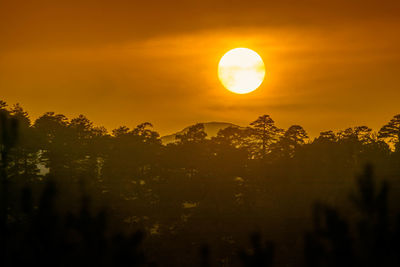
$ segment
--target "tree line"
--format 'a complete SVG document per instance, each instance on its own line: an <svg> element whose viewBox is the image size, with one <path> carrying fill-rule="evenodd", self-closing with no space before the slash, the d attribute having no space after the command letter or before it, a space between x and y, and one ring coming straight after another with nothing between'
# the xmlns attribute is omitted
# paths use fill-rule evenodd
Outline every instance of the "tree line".
<svg viewBox="0 0 400 267"><path fill-rule="evenodd" d="M344 259L342 253L355 253L351 248L343 248L350 233L340 228L352 223L342 222L335 208L348 209L347 192L352 188L353 176L367 163L371 163L379 176L391 182L396 201L400 169L400 114L396 115L377 132L366 126L358 126L335 132L327 130L312 140L300 125L294 125L286 129L280 129L269 115L262 115L245 127L230 127L220 130L215 137L208 138L203 124L196 124L176 136L175 142L163 146L159 135L147 121L133 128L122 126L109 132L103 127L95 127L91 121L82 115L69 120L65 115L48 112L33 121L19 104L10 107L0 100L0 132L2 195L2 230L11 222L17 225L26 224L27 214L36 214L36 224L46 225L49 221L67 231L87 234L90 224L102 226L103 207L111 214L108 218L111 231L133 232L133 239L112 239L120 241L103 241L97 249L109 250L115 244L132 244L135 252L140 239L139 228L147 236L144 240L145 254L151 259L155 259L167 266L187 266L199 261L197 256L200 247L204 257L225 266L235 266L233 253L249 266L259 266L259 259L266 266L272 263L272 254L276 255L275 263L281 266L301 261L311 266L324 266L322 262ZM269 237L282 245L273 249L268 243L264 248L258 235L253 236L251 253L238 251L247 243L248 233L255 230L266 233L273 232ZM384 208L385 204L371 204L375 198L383 198L387 193L380 197L375 195L358 197L360 207L374 205L374 211L365 211L367 215L375 218ZM314 232L309 234L303 246L292 238L309 228L318 217L327 220L324 226L314 224ZM70 212L67 227L54 222L55 212ZM307 251L326 250L326 242L336 242L318 259L308 256ZM327 204L309 216L305 214L316 199ZM54 192L58 192L56 206L45 206L53 200ZM139 263L143 263L141 253L133 252ZM115 254L108 254L106 262L115 261ZM331 255L333 248L339 243L338 254ZM110 235L99 228L97 236ZM69 249L70 253L78 255L79 251ZM206 248L204 244L210 244L210 254ZM35 233L42 236L45 230ZM288 260L288 250L293 251ZM47 240L49 248L54 244ZM369 191L368 182L364 190ZM343 266L338 263L329 266ZM57 191L49 183L58 187Z"/></svg>

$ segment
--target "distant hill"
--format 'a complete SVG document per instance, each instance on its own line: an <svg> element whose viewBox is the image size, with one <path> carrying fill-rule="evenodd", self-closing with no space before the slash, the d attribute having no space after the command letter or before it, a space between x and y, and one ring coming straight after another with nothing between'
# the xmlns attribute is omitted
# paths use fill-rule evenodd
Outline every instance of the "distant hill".
<svg viewBox="0 0 400 267"><path fill-rule="evenodd" d="M219 122L207 122L205 123L201 123L204 125L204 129L207 134L207 138L210 138L216 136L219 130L224 129L230 127L241 127L239 126L231 123ZM168 135L161 137L161 140L164 145L170 143L175 142L175 136L178 134L182 134L188 131L190 125L182 130L176 133L169 135Z"/></svg>

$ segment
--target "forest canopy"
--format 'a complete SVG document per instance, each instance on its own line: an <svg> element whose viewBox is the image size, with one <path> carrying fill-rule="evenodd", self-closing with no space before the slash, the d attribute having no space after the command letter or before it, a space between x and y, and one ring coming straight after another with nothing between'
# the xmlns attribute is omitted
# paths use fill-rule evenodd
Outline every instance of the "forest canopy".
<svg viewBox="0 0 400 267"><path fill-rule="evenodd" d="M256 230L267 234L269 239L277 240L282 246L275 248L278 265L302 260L302 246L294 238L309 229L313 218L309 211L315 201L321 201L336 208L343 208L345 215L351 215L347 206L348 194L354 186L354 175L360 172L367 163L372 165L380 178L388 181L392 186L394 200L400 191L399 175L400 171L400 115L396 115L377 132L366 126L357 126L339 131L325 131L315 138L310 138L303 126L293 125L286 129L280 129L269 115L261 115L246 127L229 126L218 131L216 136L208 137L203 124L199 123L176 135L174 142L163 144L160 137L149 122L142 123L133 128L122 126L109 132L103 127L97 127L83 115L70 119L61 114L47 112L32 122L27 112L18 104L9 107L4 101L0 101L0 122L1 173L3 184L3 195L7 194L3 220L23 225L26 211L41 210L43 197L42 192L57 192L56 211L70 211L78 222L81 214L89 214L89 208L96 213L104 208L111 213L110 224L113 230L131 232L140 229L145 233L146 254L152 259L178 266L189 265L193 260L193 254L206 243L213 247L215 261L232 264L232 251L236 251L247 242L249 233ZM324 214L338 220L333 208L324 207L315 214ZM92 220L93 225L101 224L103 218L86 216ZM186 249L190 251L187 256L172 257ZM317 242L321 236L310 235L309 242ZM267 245L264 251L267 256L272 253L272 246ZM135 245L142 236L137 234L132 237ZM244 262L253 260L245 253L242 258ZM288 250L295 251L290 259L285 256ZM54 183L58 189L49 186L49 182ZM136 251L136 256L142 259L142 254ZM256 244L259 237L255 236L253 240Z"/></svg>

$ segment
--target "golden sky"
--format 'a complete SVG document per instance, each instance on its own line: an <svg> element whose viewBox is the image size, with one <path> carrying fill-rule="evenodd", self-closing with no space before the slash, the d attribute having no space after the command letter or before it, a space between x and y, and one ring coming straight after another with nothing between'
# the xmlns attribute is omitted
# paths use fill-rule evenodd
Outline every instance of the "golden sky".
<svg viewBox="0 0 400 267"><path fill-rule="evenodd" d="M193 0L177 1L157 0L149 1L119 0L73 1L36 1L0 0L0 98L11 104L18 102L30 113L33 119L47 111L53 111L73 117L83 113L97 125L103 125L110 130L121 125L132 127L144 121L152 122L161 135L171 133L196 122L221 121L245 125L263 114L270 114L279 126L285 128L293 124L300 124L313 136L327 129L336 130L358 125L366 124L376 129L400 111L400 1L294 1ZM259 89L247 95L237 95L226 90L218 81L217 70L218 61L226 51L237 47L246 47L254 50L263 58L266 68L266 79Z"/></svg>

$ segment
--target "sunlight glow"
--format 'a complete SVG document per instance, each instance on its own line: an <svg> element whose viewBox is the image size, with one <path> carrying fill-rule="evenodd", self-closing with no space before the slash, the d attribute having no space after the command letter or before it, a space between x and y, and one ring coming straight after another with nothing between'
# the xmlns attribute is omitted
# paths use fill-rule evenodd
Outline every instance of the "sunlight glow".
<svg viewBox="0 0 400 267"><path fill-rule="evenodd" d="M238 94L244 94L252 92L260 86L264 79L265 75L265 67L262 58L255 52L247 48L236 48L227 52L220 60L218 68L218 76L222 84L229 90Z"/></svg>

